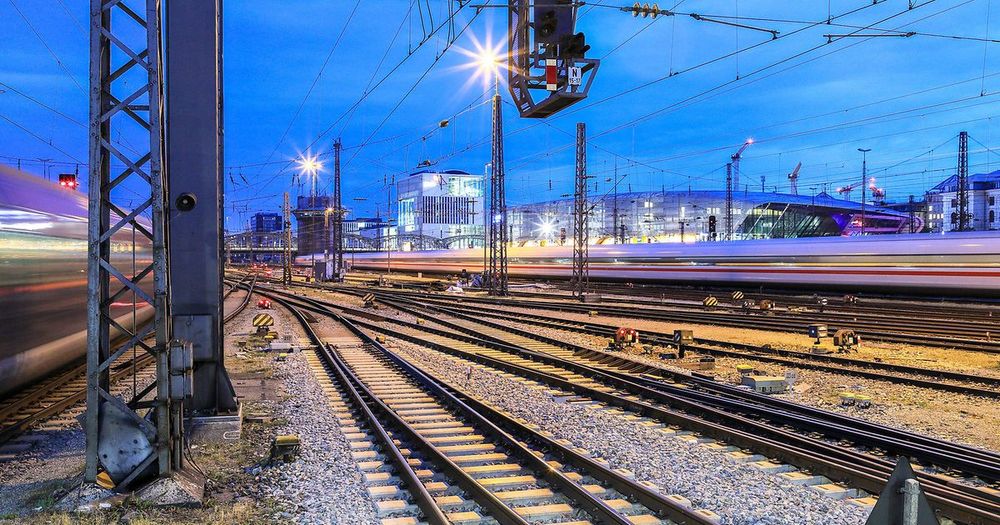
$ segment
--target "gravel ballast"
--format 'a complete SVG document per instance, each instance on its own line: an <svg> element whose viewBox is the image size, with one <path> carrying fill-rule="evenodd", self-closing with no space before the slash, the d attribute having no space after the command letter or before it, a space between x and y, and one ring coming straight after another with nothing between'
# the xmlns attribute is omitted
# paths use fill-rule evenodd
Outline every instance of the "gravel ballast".
<svg viewBox="0 0 1000 525"><path fill-rule="evenodd" d="M590 408L580 404L563 402L540 388L534 388L484 367L471 365L459 359L407 343L394 340L392 347L422 368L489 403L590 451L594 455L608 460L613 468L625 468L635 473L637 480L653 482L665 494L679 494L691 500L695 508L706 508L719 514L725 524L741 525L864 524L869 511L844 501L832 500L803 487L784 482L776 476L737 462L725 454L663 433L656 428L641 425L639 420L625 419L626 413Z"/></svg>
<svg viewBox="0 0 1000 525"><path fill-rule="evenodd" d="M281 516L296 523L313 524L375 525L381 522L376 517L374 504L367 492L363 477L352 457L348 442L329 403L329 398L316 379L303 352L290 354L286 360L274 362L274 378L281 381L288 398L275 406L273 416L287 420L287 424L277 428L277 434L293 434L299 437L302 443L298 459L288 464L279 463L255 471L255 482L250 487L252 497L270 499L281 512ZM284 333L280 328L294 326L294 333L304 336L296 321L283 309L276 307L273 311L279 333Z"/></svg>

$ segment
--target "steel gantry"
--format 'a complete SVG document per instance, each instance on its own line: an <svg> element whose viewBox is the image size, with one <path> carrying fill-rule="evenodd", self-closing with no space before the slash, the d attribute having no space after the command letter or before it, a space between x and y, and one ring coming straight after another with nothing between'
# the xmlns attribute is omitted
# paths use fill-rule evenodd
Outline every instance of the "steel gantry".
<svg viewBox="0 0 1000 525"><path fill-rule="evenodd" d="M102 468L118 486L127 486L148 469L164 474L179 466L180 458L171 447L171 423L180 409L169 399L167 354L169 306L165 204L166 191L163 167L164 147L160 1L127 2L119 0L92 0L90 42L90 142L88 264L88 297L86 454L85 479L93 482ZM112 364L129 349L136 347L154 356L156 369L156 400L151 406L156 417L145 417L109 391ZM142 307L152 310L152 323L130 327L112 317L112 304L132 294ZM131 257L118 257L112 243L127 232L134 232L143 248L132 247L144 264L133 273L124 263ZM119 147L112 137L145 137L136 152ZM141 200L134 208L128 205L137 191Z"/></svg>
<svg viewBox="0 0 1000 525"><path fill-rule="evenodd" d="M120 490L146 475L164 475L182 467L185 416L212 416L231 413L236 407L235 395L224 366L222 338L222 153L221 0L171 0L165 6L167 26L163 25L164 5L158 0L91 0L89 229L88 238L87 440L85 478L93 482L102 468ZM130 348L140 348L154 358L156 373L154 382L127 402L109 392L111 366ZM151 314L152 323L130 327L111 316L112 305L130 295ZM122 137L143 137L139 151L117 147ZM120 252L130 245L133 257ZM142 267L126 269L136 259ZM155 400L144 400L154 390ZM184 242L169 243L171 236Z"/></svg>
<svg viewBox="0 0 1000 525"><path fill-rule="evenodd" d="M588 291L589 283L589 211L587 199L586 131L585 123L577 123L576 148L576 167L574 201L574 209L573 228L574 234L572 283L574 296L582 300Z"/></svg>
<svg viewBox="0 0 1000 525"><path fill-rule="evenodd" d="M511 0L508 5L508 84L513 103L518 108L521 118L544 118L586 98L599 66L600 60L584 58L589 47L585 42L583 33L575 32L578 3L561 0ZM546 97L536 101L533 92L546 93Z"/></svg>

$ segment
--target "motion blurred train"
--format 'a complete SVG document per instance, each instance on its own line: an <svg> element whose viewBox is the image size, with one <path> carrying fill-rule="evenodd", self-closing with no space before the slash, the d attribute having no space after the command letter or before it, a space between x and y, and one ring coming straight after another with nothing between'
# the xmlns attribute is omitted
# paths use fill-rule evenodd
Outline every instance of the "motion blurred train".
<svg viewBox="0 0 1000 525"><path fill-rule="evenodd" d="M86 354L87 289L87 198L75 189L59 185L0 165L0 335L0 397L45 375L83 361ZM114 235L111 242L113 256L120 268L130 269L133 257L133 233L127 226ZM124 327L130 327L133 321L131 294L125 294L113 303L112 313ZM150 245L138 234L136 239L135 263L140 272L150 260ZM136 309L135 321L140 324L149 318L149 309Z"/></svg>
<svg viewBox="0 0 1000 525"><path fill-rule="evenodd" d="M860 237L831 237L690 243L661 243L589 246L589 275L592 280L694 284L727 284L854 291L882 291L959 296L986 295L1000 292L1000 232L963 232L943 234L884 235ZM355 269L382 272L388 270L438 274L477 273L483 269L483 250L467 250L378 253L359 253L348 256ZM508 275L520 277L570 278L572 271L572 246L552 247L511 247L508 253Z"/></svg>

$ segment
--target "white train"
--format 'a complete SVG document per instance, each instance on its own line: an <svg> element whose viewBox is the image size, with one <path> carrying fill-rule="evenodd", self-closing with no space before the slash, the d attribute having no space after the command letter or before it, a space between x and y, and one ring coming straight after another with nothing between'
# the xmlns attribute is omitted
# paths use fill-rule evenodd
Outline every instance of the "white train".
<svg viewBox="0 0 1000 525"><path fill-rule="evenodd" d="M884 235L861 237L835 237L671 244L594 245L589 247L590 277L594 280L643 281L692 284L732 284L782 286L852 290L880 290L916 293L963 295L985 295L1000 291L1000 232L966 232L945 234ZM483 270L483 250L469 250L350 254L347 258L356 269L375 271L404 271L437 274L477 273ZM572 271L572 247L515 247L509 250L509 275L520 277L570 278Z"/></svg>

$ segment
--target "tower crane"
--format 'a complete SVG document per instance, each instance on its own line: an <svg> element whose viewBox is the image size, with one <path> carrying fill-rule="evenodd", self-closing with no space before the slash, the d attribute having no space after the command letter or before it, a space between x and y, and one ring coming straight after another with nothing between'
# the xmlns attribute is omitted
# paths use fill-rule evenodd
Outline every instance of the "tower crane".
<svg viewBox="0 0 1000 525"><path fill-rule="evenodd" d="M885 194L884 189L876 187L874 176L867 181L868 190L872 190L873 200L884 199ZM848 185L839 187L836 189L837 193L844 196L844 198L849 200L851 192L858 187L862 186L862 182L859 181Z"/></svg>
<svg viewBox="0 0 1000 525"><path fill-rule="evenodd" d="M796 166L791 173L788 174L788 178L790 183L790 190L792 195L798 195L797 181L800 169L801 169L802 164L800 161Z"/></svg>
<svg viewBox="0 0 1000 525"><path fill-rule="evenodd" d="M741 156L748 147L753 144L753 138L748 138L738 150L731 156L732 166L732 187L738 191L740 186L740 164Z"/></svg>
<svg viewBox="0 0 1000 525"><path fill-rule="evenodd" d="M849 200L851 192L862 183L858 182L844 186L838 187L836 190L838 194L842 195L844 199Z"/></svg>

